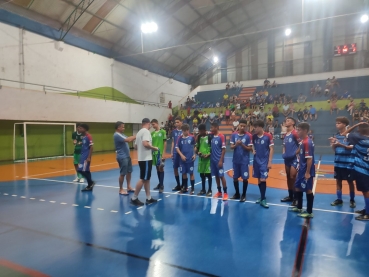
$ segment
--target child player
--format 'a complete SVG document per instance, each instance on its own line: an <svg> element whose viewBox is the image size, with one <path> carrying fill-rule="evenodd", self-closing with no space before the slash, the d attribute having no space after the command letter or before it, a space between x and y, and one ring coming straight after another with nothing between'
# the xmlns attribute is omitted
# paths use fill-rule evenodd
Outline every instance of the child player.
<svg viewBox="0 0 369 277"><path fill-rule="evenodd" d="M256 120L253 125L255 129L255 133L252 138L252 141L254 149L253 173L253 177L258 179L258 184L261 196L256 202L258 204L265 208L269 208L268 204L267 204L265 195L266 193L266 180L268 177L268 173L272 166L272 160L274 152L274 142L272 136L269 134L264 132L264 122L261 120Z"/></svg>
<svg viewBox="0 0 369 277"><path fill-rule="evenodd" d="M175 178L177 185L171 190L173 191L177 191L181 190L181 188L178 169L180 166L180 157L177 152L175 148L176 143L178 139L182 134L182 128L181 130L182 124L182 120L180 117L176 117L175 120L175 125L176 129L173 130L171 134L172 142L171 153Z"/></svg>
<svg viewBox="0 0 369 277"><path fill-rule="evenodd" d="M199 131L199 135L197 137L197 141L195 151L199 155L198 167L198 171L200 175L202 183L202 188L198 195L212 196L212 178L210 170L210 163L211 141L211 136L207 134L206 129L206 125L201 123L198 127ZM206 192L205 185L206 177L208 180L208 192Z"/></svg>
<svg viewBox="0 0 369 277"><path fill-rule="evenodd" d="M74 182L78 182L83 183L84 181L83 177L78 171L78 166L80 158L82 143L82 135L80 132L80 128L81 123L76 123L76 131L72 133L72 138L74 146L75 145L73 157L74 165L76 171L77 177L77 178L72 181Z"/></svg>
<svg viewBox="0 0 369 277"><path fill-rule="evenodd" d="M161 129L160 128L158 121L156 119L152 119L151 124L154 130L151 134L152 138L152 146L157 147L158 147L159 151L153 151L152 158L153 162L156 166L159 183L157 187L154 188L154 191L158 189L160 193L162 193L164 189L164 161L163 156L166 149L166 134L165 130ZM159 161L159 164L156 163Z"/></svg>
<svg viewBox="0 0 369 277"><path fill-rule="evenodd" d="M330 204L333 206L342 206L343 203L342 198L342 181L345 180L348 182L350 194L350 208L355 208L356 204L354 199L355 197L355 190L351 172L351 154L353 147L352 145L349 145L348 141L344 133L346 132L346 128L349 124L349 120L345 117L336 117L336 126L338 133L333 137L329 138L333 149L335 151L334 172L334 176L336 180L337 195L337 199Z"/></svg>
<svg viewBox="0 0 369 277"><path fill-rule="evenodd" d="M228 200L228 196L227 189L226 180L224 176L224 170L223 166L226 147L225 138L223 134L219 133L219 127L218 123L211 123L211 132L213 136L211 140L211 150L210 161L211 173L216 179L217 186L218 192L214 196L214 198L219 198L223 196L223 200L225 201ZM222 183L224 194L222 196L222 189L221 191L220 180Z"/></svg>
<svg viewBox="0 0 369 277"><path fill-rule="evenodd" d="M246 202L246 193L248 185L249 171L249 161L250 151L252 151L252 136L250 133L246 132L247 124L246 120L241 119L238 126L238 132L233 134L230 141L231 147L234 151L233 156L233 169L234 173L233 175L233 179L235 190L235 195L230 199L240 199L240 202ZM241 199L240 198L239 185L238 178L243 178L243 187Z"/></svg>
<svg viewBox="0 0 369 277"><path fill-rule="evenodd" d="M315 175L314 147L313 141L309 138L308 133L311 126L307 123L300 123L297 128L298 134L301 140L300 148L299 161L299 169L297 177L295 184L295 195L297 199L297 206L290 209L294 212L299 212L298 216L305 218L313 218L313 214L312 212L314 199L314 195L312 191L313 187L313 182ZM306 194L307 202L307 210L305 211L302 210L303 204L303 192L307 193Z"/></svg>
<svg viewBox="0 0 369 277"><path fill-rule="evenodd" d="M295 128L296 120L290 116L285 119L285 124L287 131L283 140L283 144L282 157L284 159L286 176L287 181L288 193L289 195L281 200L281 202L292 202L291 206L296 206L297 202L294 196L294 189L296 178L298 166L298 160L297 156L299 153L299 149L300 139Z"/></svg>
<svg viewBox="0 0 369 277"><path fill-rule="evenodd" d="M82 189L83 192L88 191L92 191L95 184L92 180L90 169L91 158L93 150L93 143L92 136L88 133L89 127L87 124L81 124L80 126L80 130L82 137L81 153L78 167L78 171L80 172L82 176L84 176L88 184L84 189Z"/></svg>
<svg viewBox="0 0 369 277"><path fill-rule="evenodd" d="M194 186L195 182L194 177L194 162L196 158L196 155L194 151L195 139L192 135L189 134L189 129L190 129L188 124L183 124L181 128L182 130L182 135L178 139L175 147L177 152L180 157L181 161L180 163L182 171L182 188L180 193L186 193L188 190L188 178L187 174L190 174L191 190L190 195L194 194Z"/></svg>

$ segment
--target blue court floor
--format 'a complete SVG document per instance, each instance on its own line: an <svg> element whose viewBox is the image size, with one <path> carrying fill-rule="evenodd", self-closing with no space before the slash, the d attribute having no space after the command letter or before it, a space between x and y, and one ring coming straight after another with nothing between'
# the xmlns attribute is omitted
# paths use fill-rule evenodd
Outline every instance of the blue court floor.
<svg viewBox="0 0 369 277"><path fill-rule="evenodd" d="M266 210L253 202L259 197L258 186L248 185L247 202L227 201L204 197L175 194L170 189L175 186L171 162L166 160L165 193L152 192L152 196L160 200L157 204L137 208L129 204L130 197L118 195L118 169L92 173L97 184L93 192L81 193L81 189L84 185L71 182L74 176L67 176L0 183L0 258L51 276L249 276L291 276L294 268L303 226L305 221L288 211L288 206L279 202L286 194L285 190L267 188L267 198L270 208ZM327 194L315 194L314 217L310 222L301 276L369 276L369 223L356 221L345 196L345 206L338 208L329 206L336 196ZM225 170L231 169L231 153L226 154ZM229 195L234 193L232 179L227 176ZM139 170L135 165L132 180L132 186L137 181ZM362 196L357 194L357 208L364 208ZM156 173L153 169L151 188L157 185ZM200 177L196 175L196 193L201 189ZM329 164L332 157L323 158L323 163ZM142 202L146 197L143 190L139 196ZM274 163L283 163L277 154ZM216 191L215 179L212 192Z"/></svg>

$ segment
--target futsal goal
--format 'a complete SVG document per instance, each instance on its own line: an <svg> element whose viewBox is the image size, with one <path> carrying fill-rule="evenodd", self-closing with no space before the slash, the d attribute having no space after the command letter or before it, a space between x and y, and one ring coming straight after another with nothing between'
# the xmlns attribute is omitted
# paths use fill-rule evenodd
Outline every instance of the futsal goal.
<svg viewBox="0 0 369 277"><path fill-rule="evenodd" d="M73 132L76 131L76 123L61 123L39 122L21 122L17 123L14 123L13 144L13 162L27 162L33 160L51 159L71 156L73 155L74 147L71 137Z"/></svg>

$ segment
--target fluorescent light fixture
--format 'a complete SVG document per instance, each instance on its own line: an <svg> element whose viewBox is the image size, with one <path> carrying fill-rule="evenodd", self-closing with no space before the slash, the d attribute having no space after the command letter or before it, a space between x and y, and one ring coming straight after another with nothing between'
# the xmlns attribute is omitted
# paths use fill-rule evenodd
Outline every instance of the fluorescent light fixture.
<svg viewBox="0 0 369 277"><path fill-rule="evenodd" d="M143 34L144 32L144 34L156 32L158 29L158 25L154 22L150 22L148 23L143 23L141 26L141 30Z"/></svg>
<svg viewBox="0 0 369 277"><path fill-rule="evenodd" d="M362 15L360 20L361 20L362 23L366 23L367 22L369 18L367 14L363 14L365 15Z"/></svg>
<svg viewBox="0 0 369 277"><path fill-rule="evenodd" d="M292 29L288 28L285 30L285 35L288 36L290 35L292 31L290 30Z"/></svg>

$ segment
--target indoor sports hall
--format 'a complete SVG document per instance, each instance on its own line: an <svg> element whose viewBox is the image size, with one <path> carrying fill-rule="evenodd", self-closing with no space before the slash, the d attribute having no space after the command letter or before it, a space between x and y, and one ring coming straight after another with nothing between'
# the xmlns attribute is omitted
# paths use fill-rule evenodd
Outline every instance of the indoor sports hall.
<svg viewBox="0 0 369 277"><path fill-rule="evenodd" d="M171 276L303 276L341 276L364 277L369 275L369 219L366 175L369 175L369 146L365 148L369 115L369 77L368 36L369 2L364 0L100 0L0 0L0 276ZM193 154L202 137L208 142L210 164L218 146L225 159L220 158L203 187L201 165L206 157L199 153L186 166L180 152ZM286 171L286 152L292 133L299 146L293 153L297 175L305 178L306 182L293 181L294 190L288 191L289 175ZM248 183L244 201L238 192L237 181L242 191L245 182L238 176L237 163L245 157ZM121 144L132 162L130 187L126 187L129 166L121 164ZM186 168L193 172L193 194L188 180L188 192L181 173ZM251 137L240 153L234 139L243 135ZM256 178L260 168L259 160L263 155L267 172ZM304 189L302 209L297 197L309 179L311 187ZM162 151L157 153L155 136L161 134ZM190 147L182 148L180 141L194 137ZM216 179L223 173L226 186L217 187ZM149 187L138 191L142 178ZM265 180L267 186L264 199L261 185ZM142 151L149 151L150 158L142 158ZM313 213L309 211L309 199L313 199ZM343 177L342 163L350 175ZM190 135L176 134L188 128ZM150 135L141 141L143 130ZM350 191L347 179L355 185ZM291 191L294 199L285 200ZM123 188L118 184L123 175ZM342 191L337 185L341 177ZM337 159L345 156L345 163Z"/></svg>

